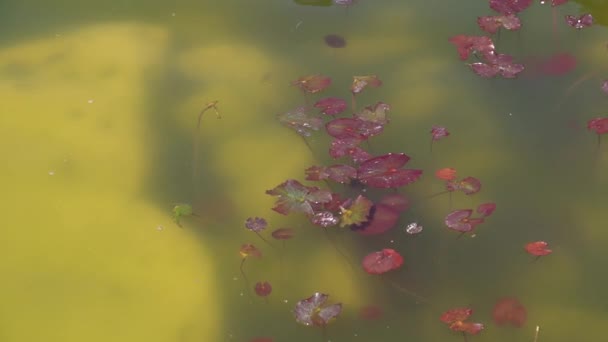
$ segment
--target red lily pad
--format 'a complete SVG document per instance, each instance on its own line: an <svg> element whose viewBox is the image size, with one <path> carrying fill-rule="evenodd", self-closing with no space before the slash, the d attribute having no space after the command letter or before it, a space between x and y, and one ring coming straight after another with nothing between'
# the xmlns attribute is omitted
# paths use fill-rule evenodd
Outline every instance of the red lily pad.
<svg viewBox="0 0 608 342"><path fill-rule="evenodd" d="M359 145L363 139L351 138L346 139L334 139L331 144L329 152L330 156L335 159L345 156L348 156L352 158L353 162L360 163L373 157L366 151L362 149Z"/></svg>
<svg viewBox="0 0 608 342"><path fill-rule="evenodd" d="M468 195L474 194L480 191L481 187L481 182L476 178L468 176L470 177L466 177L459 181L450 181L446 182L446 187L447 191L455 191L459 190L463 192Z"/></svg>
<svg viewBox="0 0 608 342"><path fill-rule="evenodd" d="M497 32L499 28L503 28L507 30L517 30L521 28L521 22L519 18L513 14L508 15L486 16L478 17L477 22L479 26L483 31L493 34Z"/></svg>
<svg viewBox="0 0 608 342"><path fill-rule="evenodd" d="M272 286L269 282L263 281L265 282L257 282L254 287L254 290L257 295L261 297L265 297L271 294L272 290Z"/></svg>
<svg viewBox="0 0 608 342"><path fill-rule="evenodd" d="M457 321L450 324L449 327L452 331L467 333L471 335L475 335L482 331L485 327L482 323L467 322Z"/></svg>
<svg viewBox="0 0 608 342"><path fill-rule="evenodd" d="M516 327L521 327L525 324L527 317L527 311L523 305L515 298L509 297L505 297L498 300L494 307L492 315L495 323L500 326L507 324L510 324Z"/></svg>
<svg viewBox="0 0 608 342"><path fill-rule="evenodd" d="M308 114L308 109L305 107L298 107L292 111L278 115L279 122L285 126L290 128L296 131L299 135L307 137L311 135L313 131L318 131L323 124L323 120L319 118L310 116Z"/></svg>
<svg viewBox="0 0 608 342"><path fill-rule="evenodd" d="M476 226L484 222L484 218L471 218L472 213L472 209L465 209L461 210L457 210L450 213L445 217L444 221L447 227L450 229L463 233L469 232L475 229Z"/></svg>
<svg viewBox="0 0 608 342"><path fill-rule="evenodd" d="M579 30L593 25L593 17L591 14L587 13L582 15L578 17L573 15L566 15L565 18L567 24L572 27Z"/></svg>
<svg viewBox="0 0 608 342"><path fill-rule="evenodd" d="M362 266L365 271L370 274L383 274L390 271L397 269L403 265L404 259L398 252L393 249L383 249L383 250L371 253L364 257L362 262Z"/></svg>
<svg viewBox="0 0 608 342"><path fill-rule="evenodd" d="M262 256L262 254L260 250L252 244L243 244L240 249L239 252L242 258L246 258L250 256L254 257L258 257L258 258Z"/></svg>
<svg viewBox="0 0 608 342"><path fill-rule="evenodd" d="M305 170L307 176L306 178L307 180L318 181L328 179L332 180L339 183L350 183L351 180L357 178L357 171L354 167L347 165L341 164L326 167L322 166L313 166Z"/></svg>
<svg viewBox="0 0 608 342"><path fill-rule="evenodd" d="M441 315L440 318L441 321L447 324L450 324L457 321L464 321L468 319L472 315L473 311L471 308L465 307L458 307L460 308L455 308L448 310Z"/></svg>
<svg viewBox="0 0 608 342"><path fill-rule="evenodd" d="M351 91L353 94L357 94L363 91L368 86L373 88L378 87L382 85L382 81L375 75L369 75L365 76L353 76L353 82L351 87Z"/></svg>
<svg viewBox="0 0 608 342"><path fill-rule="evenodd" d="M520 12L528 8L532 4L532 0L490 0L489 4L492 9L496 11L505 15L515 14Z"/></svg>
<svg viewBox="0 0 608 342"><path fill-rule="evenodd" d="M357 177L361 183L374 188L397 188L417 181L422 174L422 170L406 169L401 168L409 161L410 157L402 153L392 154L392 153L369 159L360 164Z"/></svg>
<svg viewBox="0 0 608 342"><path fill-rule="evenodd" d="M438 179L450 181L455 180L457 171L453 168L443 168L436 171L435 175Z"/></svg>
<svg viewBox="0 0 608 342"><path fill-rule="evenodd" d="M430 132L432 137L432 140L435 141L439 140L450 135L450 133L445 127L439 126L433 126Z"/></svg>
<svg viewBox="0 0 608 342"><path fill-rule="evenodd" d="M371 137L379 134L383 131L384 125L370 121L366 121L356 118L339 118L331 121L326 124L326 131L331 136L340 139L352 139L365 140Z"/></svg>
<svg viewBox="0 0 608 342"><path fill-rule="evenodd" d="M544 256L548 255L552 253L552 250L548 248L548 243L544 241L534 241L536 242L531 242L525 245L525 248L526 252L534 256L541 257L539 256Z"/></svg>
<svg viewBox="0 0 608 342"><path fill-rule="evenodd" d="M306 299L301 300L297 303L294 311L294 315L297 322L309 326L325 326L338 316L341 312L342 308L342 304L340 303L326 306L325 304L329 296L329 295L317 292L310 297Z"/></svg>
<svg viewBox="0 0 608 342"><path fill-rule="evenodd" d="M297 80L292 82L292 85L297 86L303 91L307 93L315 93L319 92L323 90L331 85L332 81L330 77L325 76L323 75L317 74L315 75L310 75L301 77Z"/></svg>
<svg viewBox="0 0 608 342"><path fill-rule="evenodd" d="M388 207L398 213L405 211L409 208L410 202L408 198L403 195L396 193L392 194L389 194L383 197L378 203Z"/></svg>
<svg viewBox="0 0 608 342"><path fill-rule="evenodd" d="M459 55L461 60L467 60L472 52L474 54L478 53L484 56L491 55L495 53L495 47L493 42L491 38L486 36L477 36L457 35L449 38L449 42L456 46Z"/></svg>
<svg viewBox="0 0 608 342"><path fill-rule="evenodd" d="M395 210L389 205L378 203L372 208L369 219L366 223L356 228L357 233L365 236L382 234L390 230L396 226L399 218L399 212Z"/></svg>
<svg viewBox="0 0 608 342"><path fill-rule="evenodd" d="M494 211L496 208L496 204L494 203L482 203L484 204L480 204L477 208L476 211L484 217L490 216Z"/></svg>
<svg viewBox="0 0 608 342"><path fill-rule="evenodd" d="M287 240L293 238L295 234L294 230L289 228L278 228L271 233L271 235L274 239L281 240Z"/></svg>
<svg viewBox="0 0 608 342"><path fill-rule="evenodd" d="M608 117L603 118L599 117L598 117L588 121L587 126L588 130L589 130L596 133L596 134L600 135L608 133Z"/></svg>
<svg viewBox="0 0 608 342"><path fill-rule="evenodd" d="M302 212L310 216L314 215L313 206L315 204L331 202L332 197L330 192L314 187L305 186L296 180L290 179L271 190L266 191L267 194L278 197L274 207L272 209L279 213L286 215L292 212Z"/></svg>
<svg viewBox="0 0 608 342"><path fill-rule="evenodd" d="M347 102L343 99L332 97L327 97L329 98L324 98L318 101L314 105L314 107L322 109L321 113L333 116L342 113L347 107Z"/></svg>
<svg viewBox="0 0 608 342"><path fill-rule="evenodd" d="M497 54L487 59L487 62L478 62L469 64L470 68L478 75L485 78L492 78L500 75L505 78L514 78L524 70L524 65L515 63L513 61L513 57L505 54Z"/></svg>

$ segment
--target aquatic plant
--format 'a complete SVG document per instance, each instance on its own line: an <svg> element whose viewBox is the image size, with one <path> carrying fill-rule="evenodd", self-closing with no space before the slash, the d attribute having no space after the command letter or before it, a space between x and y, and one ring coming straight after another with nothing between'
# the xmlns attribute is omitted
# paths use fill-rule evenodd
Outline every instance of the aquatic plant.
<svg viewBox="0 0 608 342"><path fill-rule="evenodd" d="M496 324L500 326L504 325L509 324L515 327L522 327L525 323L527 319L527 311L525 307L515 298L511 297L503 297L498 300L495 305L492 312L492 316Z"/></svg>
<svg viewBox="0 0 608 342"><path fill-rule="evenodd" d="M440 316L440 320L446 324L447 324L450 330L458 332L461 332L466 342L467 340L467 335L465 334L475 335L479 333L484 329L484 325L481 323L469 322L468 320L472 314L473 310L467 307L458 307L446 311Z"/></svg>
<svg viewBox="0 0 608 342"><path fill-rule="evenodd" d="M329 295L317 292L305 299L298 301L293 312L297 322L309 326L318 326L322 327L328 324L340 315L342 308L342 303L337 303L329 305L326 305Z"/></svg>
<svg viewBox="0 0 608 342"><path fill-rule="evenodd" d="M531 255L535 256L537 258L548 255L552 253L552 250L548 248L548 243L544 241L534 241L536 242L531 242L526 244L525 247L526 252Z"/></svg>

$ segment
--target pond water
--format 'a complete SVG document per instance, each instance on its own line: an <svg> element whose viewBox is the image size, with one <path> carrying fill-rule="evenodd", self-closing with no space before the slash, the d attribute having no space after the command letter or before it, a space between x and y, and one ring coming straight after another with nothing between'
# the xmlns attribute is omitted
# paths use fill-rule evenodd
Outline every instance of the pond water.
<svg viewBox="0 0 608 342"><path fill-rule="evenodd" d="M497 51L511 55L526 68L516 79L478 77L461 59L448 38L458 35L482 35L476 17L492 14L487 1L458 1L458 5L437 1L358 1L346 8L324 0L212 1L77 1L5 0L0 5L1 37L0 68L0 145L5 165L0 169L3 221L0 237L2 281L0 285L0 341L256 341L374 341L599 341L605 337L607 264L608 141L597 145L597 135L586 128L589 119L606 116L608 97L599 87L608 76L608 7L604 1L571 1L554 9L537 1L520 14L522 30L493 36ZM371 237L345 227L316 228L302 212L284 215L272 210L276 198L264 193L291 178L327 189L326 183L305 181L305 168L336 163L328 154L330 140L324 128L304 139L280 123L276 116L328 96L345 98L350 106L352 76L377 75L383 84L356 95L358 109L381 101L391 106L383 133L360 145L374 156L403 152L411 158L406 167L423 170L422 178L397 190L412 202L391 231ZM343 303L340 315L324 328L298 324L293 313L296 303L318 292L328 294L330 303ZM471 233L461 235L447 228L443 220L449 212L495 202L497 210ZM447 167L456 169L459 178L471 176L481 180L481 192L428 197L446 189L433 173ZM403 255L404 264L388 275L369 275L360 265L365 255L390 248ZM469 322L484 323L484 331L464 337L439 320L443 312L460 306L474 309ZM493 313L496 302L505 297L517 298L528 314L521 327L496 324ZM333 83L321 92L305 96L290 82L316 73L330 77ZM345 197L362 194L374 201L395 191L327 183ZM578 30L565 25L564 15L593 14L594 26ZM265 217L269 227L260 234L272 247L243 225L248 217ZM545 240L553 253L536 259L525 252L525 244ZM174 222L172 208L181 202L192 206L195 214ZM269 281L273 290L267 298L257 297L252 288L257 281ZM273 240L269 232L280 227L294 230L293 240ZM242 260L239 249L252 242L263 255ZM432 126L446 126L450 135L430 145ZM414 221L424 227L418 236L407 235L405 227ZM566 56L550 69L545 62L555 55ZM203 115L199 129L196 122L202 107L217 100Z"/></svg>

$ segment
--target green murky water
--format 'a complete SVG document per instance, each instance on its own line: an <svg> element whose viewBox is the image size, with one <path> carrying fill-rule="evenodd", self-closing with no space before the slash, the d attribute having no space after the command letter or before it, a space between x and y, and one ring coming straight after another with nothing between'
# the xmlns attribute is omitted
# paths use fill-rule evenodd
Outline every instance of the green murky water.
<svg viewBox="0 0 608 342"><path fill-rule="evenodd" d="M462 341L439 321L440 312L456 306L472 306L475 320L486 324L486 330L469 341L533 341L536 325L540 326L539 342L603 340L607 317L605 288L608 152L603 145L598 153L595 136L585 129L587 119L605 114L608 98L598 90L600 79L608 77L607 8L603 1L581 1L560 7L556 32L550 7L535 5L522 15L522 33L501 34L499 48L521 60L566 51L577 58L577 68L563 76L528 75L517 80L482 80L461 63L447 38L456 34L478 34L476 16L490 14L486 1L469 1L456 5L435 1L360 1L355 7L303 6L291 1L53 1L3 1L0 5L0 94L0 150L5 162L0 170L3 222L0 232L0 341L247 341L256 336L274 337L274 341ZM284 217L271 211L274 199L263 193L289 178L304 179L303 169L315 163L328 163L326 139L312 138L313 156L301 139L278 123L275 116L303 104L302 95L287 84L301 76L318 73L329 75L334 81L327 94L347 97L352 75L377 74L385 84L359 98L362 105L383 101L393 106L386 132L371 142L372 153L404 152L413 158L408 165L427 171L422 180L402 190L414 202L443 188L431 175L436 168L449 167L482 180L484 190L472 197L437 198L416 206L401 217L399 228L379 237L362 237L347 231L332 232L332 244L322 230L309 226L301 216ZM359 260L368 253L387 246L404 253L406 268L390 278L429 299L422 304L358 269ZM329 293L333 301L345 303L342 315L324 331L296 324L291 313L296 302L318 291ZM451 208L469 208L486 201L496 201L498 209L474 235L457 239L441 222ZM242 227L248 216L265 216L273 228L291 226L298 234L278 253ZM267 279L275 289L267 301L247 296L239 269L239 247L248 241L257 244L265 255L244 265L250 282ZM523 328L497 327L490 314L497 298L515 295L529 311ZM592 12L598 25L578 33L562 24L562 15ZM549 241L554 253L534 263L523 251L524 243L536 240ZM199 217L184 220L183 230L172 221L171 208L181 202L193 203ZM447 126L452 134L428 152L429 128L434 125ZM366 305L382 306L385 315L378 321L361 321L357 312ZM222 120L207 112L197 133L196 119L201 106L218 99ZM328 33L343 35L348 43L344 49L331 49L322 39ZM412 240L400 228L415 220L425 226L423 234ZM570 86L585 75L587 80L569 91ZM335 250L338 245L355 269Z"/></svg>

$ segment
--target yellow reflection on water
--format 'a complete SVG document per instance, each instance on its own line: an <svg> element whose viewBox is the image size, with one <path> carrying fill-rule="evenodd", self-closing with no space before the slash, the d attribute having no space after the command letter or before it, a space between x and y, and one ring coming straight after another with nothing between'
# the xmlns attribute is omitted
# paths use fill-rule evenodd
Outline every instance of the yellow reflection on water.
<svg viewBox="0 0 608 342"><path fill-rule="evenodd" d="M167 33L161 29L133 24L106 24L7 47L0 54L0 69L5 75L0 82L3 97L0 120L0 152L4 158L0 181L4 193L0 205L3 210L3 222L0 237L2 281L0 285L2 341L175 341L190 335L198 340L213 341L217 336L221 313L215 298L216 285L212 276L214 267L205 246L174 225L165 211L149 203L139 195L147 161L143 136L146 117L142 99L146 76L162 61L167 45Z"/></svg>

